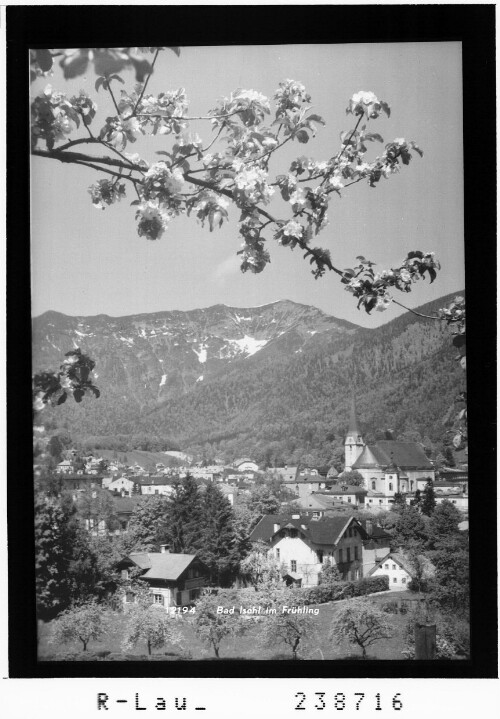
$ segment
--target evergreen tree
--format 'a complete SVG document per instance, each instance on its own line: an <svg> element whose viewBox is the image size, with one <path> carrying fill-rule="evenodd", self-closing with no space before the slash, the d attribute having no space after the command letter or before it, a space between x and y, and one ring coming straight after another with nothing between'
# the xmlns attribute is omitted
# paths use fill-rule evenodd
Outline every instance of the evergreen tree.
<svg viewBox="0 0 500 719"><path fill-rule="evenodd" d="M458 527L458 525L462 518L460 511L448 500L443 500L435 509L429 522L429 537L431 545L434 547L443 541L453 537L460 533Z"/></svg>
<svg viewBox="0 0 500 719"><path fill-rule="evenodd" d="M145 497L137 507L131 518L128 526L127 545L127 551L159 551L160 545L165 540L168 509L168 501L166 497L159 495L153 495L149 497Z"/></svg>
<svg viewBox="0 0 500 719"><path fill-rule="evenodd" d="M201 528L203 539L202 547L199 553L200 558L206 563L210 570L212 580L218 585L224 584L230 574L236 570L239 562L238 541L235 527L233 510L229 502L217 486L212 483L207 486L203 499L203 515Z"/></svg>
<svg viewBox="0 0 500 719"><path fill-rule="evenodd" d="M427 538L427 532L424 520L419 511L415 507L407 506L402 509L397 518L394 527L394 537L396 545L403 548L410 546L415 546L422 545Z"/></svg>
<svg viewBox="0 0 500 719"><path fill-rule="evenodd" d="M432 480L429 479L424 489L422 499L421 508L421 512L427 516L431 516L436 506L436 502L434 488Z"/></svg>
<svg viewBox="0 0 500 719"><path fill-rule="evenodd" d="M414 499L410 500L410 505L419 508L422 501L422 497L420 489L417 489L415 493Z"/></svg>
<svg viewBox="0 0 500 719"><path fill-rule="evenodd" d="M69 569L73 557L72 551L76 535L76 527L72 520L72 514L68 506L63 506L59 499L46 497L40 494L35 499L35 556L36 578L36 602L38 618L46 620L50 619L69 606L71 599L71 580Z"/></svg>
<svg viewBox="0 0 500 719"><path fill-rule="evenodd" d="M168 522L166 530L166 538L172 552L176 553L195 554L203 547L204 543L202 527L203 523L203 514L202 499L195 479L189 473L179 484L175 485L174 492L168 499Z"/></svg>

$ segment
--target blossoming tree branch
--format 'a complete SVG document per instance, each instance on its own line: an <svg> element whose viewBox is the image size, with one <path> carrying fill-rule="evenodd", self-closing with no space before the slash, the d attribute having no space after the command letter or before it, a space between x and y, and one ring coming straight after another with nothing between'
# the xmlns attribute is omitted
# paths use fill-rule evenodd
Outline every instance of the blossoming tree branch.
<svg viewBox="0 0 500 719"><path fill-rule="evenodd" d="M341 133L339 146L332 149L331 156L319 162L301 154L280 174L271 174L270 163L288 143L307 144L325 122L312 108L311 97L300 82L288 79L280 83L271 101L256 90L239 89L222 99L203 116L190 116L185 89L166 90L156 95L146 92L160 51L172 50L179 56L179 48L107 48L31 51L32 78L49 75L57 57L66 79L82 75L92 63L97 75L94 99L83 91L71 98L48 85L32 102L32 155L94 169L99 174L89 190L92 205L102 210L131 194L138 234L148 240L159 240L179 214L192 215L211 232L228 220L228 209L233 204L239 211L238 231L241 238L241 270L260 273L270 261L269 240L290 249L299 248L310 262L315 279L333 271L366 312L385 310L393 302L405 307L392 296L394 290L409 292L413 283L426 276L434 282L439 265L432 252L411 251L399 265L375 274L373 262L358 255L355 267L339 269L334 263L328 250L312 243L328 224L328 208L333 196L341 196L360 181L373 187L395 174L417 154L424 155L415 142L400 137L386 143L378 156L368 160L368 146L385 141L372 127L382 112L390 116L390 106L370 91L355 92L348 102L346 112L353 120L350 128ZM152 163L126 150L141 136L162 136L162 148L168 135L171 139L168 149L157 150L158 160ZM442 311L434 318L457 324L463 320L461 307ZM102 126L96 128L97 96L111 109ZM131 67L135 69L137 85L126 91L120 72ZM205 121L212 134L206 139L191 129L193 121Z"/></svg>

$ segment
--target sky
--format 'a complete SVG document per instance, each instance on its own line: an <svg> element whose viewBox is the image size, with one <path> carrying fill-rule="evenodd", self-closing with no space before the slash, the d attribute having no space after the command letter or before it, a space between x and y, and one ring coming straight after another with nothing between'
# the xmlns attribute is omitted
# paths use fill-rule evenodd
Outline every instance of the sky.
<svg viewBox="0 0 500 719"><path fill-rule="evenodd" d="M313 111L325 118L326 124L308 144L289 143L270 165L271 176L287 171L291 160L304 154L318 161L330 158L340 147L339 133L354 126L353 116L344 113L350 97L359 90L372 91L391 106L391 114L370 122L372 131L380 133L386 142L400 136L417 142L424 152L422 160L418 155L398 174L372 188L361 182L330 201L329 224L313 242L330 250L333 264L341 268L352 267L358 254L373 260L379 270L398 265L410 250L434 251L443 268L432 286L427 280L414 284L412 294L395 293L395 298L412 308L464 287L461 43L455 42L421 43L191 47L181 48L180 58L170 51L161 52L147 92L155 93L185 87L190 104L189 115L203 115L236 88L253 89L271 98L280 82L287 78L302 81L312 98ZM171 310L189 310L221 303L237 307L249 307L286 299L318 307L330 315L372 328L404 312L393 304L387 312L370 315L356 309L356 302L332 272L315 281L300 251L281 247L268 234L271 263L261 274L241 273L237 253L240 248L236 212L230 213L230 222L212 233L193 218L176 218L159 241L152 242L137 236L132 195L104 211L93 208L87 188L102 176L89 169L34 156L31 164L32 312L35 317L50 309L70 315L124 315ZM94 71L67 82L57 66L52 79L40 78L31 87L34 96L48 84L70 95L84 88L98 104L98 114L92 126L97 131L106 116L115 114L108 95L101 90L96 98ZM125 150L140 153L149 163L157 160L156 150L169 149L169 137L143 138ZM212 136L210 121L195 121L190 126L208 143ZM268 209L283 217L283 201L274 199ZM367 156L368 161L381 152L382 146L375 143ZM131 89L135 81L132 71L121 74Z"/></svg>

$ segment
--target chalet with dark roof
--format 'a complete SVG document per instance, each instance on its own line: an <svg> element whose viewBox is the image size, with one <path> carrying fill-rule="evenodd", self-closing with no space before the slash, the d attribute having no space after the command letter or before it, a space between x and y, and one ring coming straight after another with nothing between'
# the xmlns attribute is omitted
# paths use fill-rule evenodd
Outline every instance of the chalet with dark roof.
<svg viewBox="0 0 500 719"><path fill-rule="evenodd" d="M277 558L283 565L283 572L302 586L313 586L319 584L319 578L324 562L328 558L331 564L337 566L343 578L356 579L363 576L363 542L368 539L368 535L359 521L352 516L341 515L316 519L310 516L298 515L266 515L258 523L250 535L250 541L262 541L269 545L269 554Z"/></svg>
<svg viewBox="0 0 500 719"><path fill-rule="evenodd" d="M196 600L205 585L209 575L208 567L195 555L170 553L164 544L161 552L137 552L131 553L122 559L117 565L123 580L130 580L134 575L148 587L153 597L154 603L167 609L171 607L188 605ZM125 592L123 599L125 608L129 605L136 603L136 596L131 588Z"/></svg>

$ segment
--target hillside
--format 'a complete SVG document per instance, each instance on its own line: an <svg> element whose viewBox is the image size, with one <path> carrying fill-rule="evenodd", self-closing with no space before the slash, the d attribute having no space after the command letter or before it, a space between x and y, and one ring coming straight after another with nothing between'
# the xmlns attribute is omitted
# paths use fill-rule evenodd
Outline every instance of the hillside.
<svg viewBox="0 0 500 719"><path fill-rule="evenodd" d="M447 330L438 323L408 313L372 331L330 317L315 308L284 301L256 308L236 309L220 305L202 310L141 315L125 318L71 318L49 312L34 321L35 355L37 366L56 366L68 341L79 345L96 360L97 383L103 394L97 402L87 398L79 407L69 403L57 410L57 426L64 426L79 439L98 438L111 449L130 446L152 450L180 447L206 459L216 453L228 459L247 454L266 462L295 462L308 455L319 461L331 461L339 447L346 427L351 393L356 396L362 428L368 437L389 428L398 434L411 433L440 444L450 418L454 397L462 387L465 378L456 361ZM420 309L426 315L451 299L445 297Z"/></svg>

